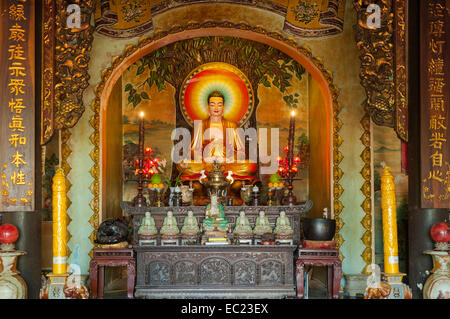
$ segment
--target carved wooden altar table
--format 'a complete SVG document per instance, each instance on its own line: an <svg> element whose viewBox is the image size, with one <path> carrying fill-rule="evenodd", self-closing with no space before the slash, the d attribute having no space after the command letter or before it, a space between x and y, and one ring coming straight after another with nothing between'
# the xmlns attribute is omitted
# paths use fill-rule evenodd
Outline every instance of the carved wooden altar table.
<svg viewBox="0 0 450 319"><path fill-rule="evenodd" d="M237 245L221 246L206 246L198 245L178 247L170 246L137 246L133 246L137 253L137 276L135 296L145 298L272 298L295 297L294 268L294 252L298 246L263 245L255 246L241 246Z"/></svg>
<svg viewBox="0 0 450 319"><path fill-rule="evenodd" d="M127 296L130 300L134 298L134 291L136 272L136 267L135 254L133 249L128 249L111 248L107 249L94 249L93 256L90 262L90 281L91 299L103 299L104 279L104 267L110 267L127 266Z"/></svg>
<svg viewBox="0 0 450 319"><path fill-rule="evenodd" d="M137 271L135 296L143 298L274 298L295 297L295 252L300 241L300 218L312 207L312 201L303 204L294 206L224 206L226 217L232 230L240 211L244 211L253 227L260 211L264 211L269 220L271 227L275 227L276 219L281 211L285 212L294 231L293 236L293 245L238 245L216 246L193 245L179 246L146 246L139 246L137 232L146 211L150 212L155 221L156 227L160 228L168 211L172 211L180 230L183 225L184 218L191 210L199 225L205 215L205 206L159 207L133 207L130 203L122 202L122 209L133 217L133 247L136 251Z"/></svg>
<svg viewBox="0 0 450 319"><path fill-rule="evenodd" d="M340 288L341 272L342 266L339 257L339 249L324 249L298 248L298 257L296 263L297 294L297 298L302 299L304 298L304 270L305 266L326 266L328 269L328 298L338 299L339 289Z"/></svg>

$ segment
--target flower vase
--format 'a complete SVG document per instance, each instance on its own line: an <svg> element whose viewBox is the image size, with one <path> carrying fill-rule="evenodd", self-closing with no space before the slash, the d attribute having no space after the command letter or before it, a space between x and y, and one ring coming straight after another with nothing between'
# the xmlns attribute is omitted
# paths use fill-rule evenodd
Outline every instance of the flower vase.
<svg viewBox="0 0 450 319"><path fill-rule="evenodd" d="M27 299L27 288L23 279L18 275L19 273L16 269L17 257L26 254L26 253L22 251L10 250L0 250L0 299Z"/></svg>
<svg viewBox="0 0 450 319"><path fill-rule="evenodd" d="M431 270L431 274L426 281L423 290L423 299L450 299L450 278L449 255L449 251L428 250L423 252L432 256L433 262L433 269Z"/></svg>
<svg viewBox="0 0 450 319"><path fill-rule="evenodd" d="M169 200L169 206L174 206L174 199L175 191L176 187L169 187L170 191Z"/></svg>

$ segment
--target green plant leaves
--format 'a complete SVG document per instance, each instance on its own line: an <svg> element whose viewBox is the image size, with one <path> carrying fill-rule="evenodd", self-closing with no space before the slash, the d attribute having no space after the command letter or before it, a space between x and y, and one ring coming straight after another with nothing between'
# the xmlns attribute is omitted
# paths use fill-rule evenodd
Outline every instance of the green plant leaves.
<svg viewBox="0 0 450 319"><path fill-rule="evenodd" d="M146 68L142 65L138 67L137 70L136 74L137 76L143 73L144 73L145 69Z"/></svg>
<svg viewBox="0 0 450 319"><path fill-rule="evenodd" d="M141 95L142 100L143 99L150 100L150 98L149 96L146 92L142 92Z"/></svg>
<svg viewBox="0 0 450 319"><path fill-rule="evenodd" d="M144 100L151 100L149 94L143 91L147 84L149 89L156 85L159 93L166 90L166 82L177 86L187 73L200 64L211 62L216 55L220 61L231 63L242 70L253 83L258 82L268 88L275 86L281 93L286 94L287 88L291 87L291 81L294 76L300 80L306 71L300 64L284 53L272 47L251 40L228 36L229 37L201 37L176 42L163 47L139 59L135 64L136 76L148 74L147 78L135 87L130 83L125 84L125 92L129 92L128 101L135 107ZM284 101L294 107L298 102L299 94L293 96ZM223 55L217 53L218 49Z"/></svg>

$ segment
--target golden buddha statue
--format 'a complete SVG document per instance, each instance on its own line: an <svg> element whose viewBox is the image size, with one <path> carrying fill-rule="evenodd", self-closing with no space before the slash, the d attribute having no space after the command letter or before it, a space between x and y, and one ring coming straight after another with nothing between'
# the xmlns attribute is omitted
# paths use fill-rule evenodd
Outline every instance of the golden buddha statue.
<svg viewBox="0 0 450 319"><path fill-rule="evenodd" d="M230 170L235 181L230 187L229 195L233 198L234 205L239 205L243 202L240 198L240 190L243 180L252 183L255 179L257 168L256 163L250 163L247 158L238 161L238 154L245 154L245 144L236 131L238 127L237 123L224 119L225 99L224 95L218 91L214 91L208 95L207 103L209 118L201 121L201 125L194 125L194 133L191 144L191 156L192 160L186 163L188 167L183 172L181 178L185 181L197 181L202 175L202 171L207 173L211 171L215 162L222 163L226 175ZM204 187L198 183L194 183L194 205L205 205L208 199ZM233 150L232 154L227 154L227 150Z"/></svg>

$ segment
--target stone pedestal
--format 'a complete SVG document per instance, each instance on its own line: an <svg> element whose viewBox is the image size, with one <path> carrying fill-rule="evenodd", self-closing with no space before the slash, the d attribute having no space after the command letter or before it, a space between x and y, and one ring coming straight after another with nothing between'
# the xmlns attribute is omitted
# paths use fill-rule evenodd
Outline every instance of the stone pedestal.
<svg viewBox="0 0 450 319"><path fill-rule="evenodd" d="M411 292L408 286L403 283L402 278L407 275L403 273L398 273L394 274L383 274L383 279L390 285L391 289L390 293L387 299L411 299Z"/></svg>
<svg viewBox="0 0 450 319"><path fill-rule="evenodd" d="M139 239L138 244L142 246L151 245L157 246L157 235L139 235Z"/></svg>
<svg viewBox="0 0 450 319"><path fill-rule="evenodd" d="M197 234L182 234L181 239L181 245L189 245L198 244L199 240L199 235Z"/></svg>
<svg viewBox="0 0 450 319"><path fill-rule="evenodd" d="M67 279L70 274L66 273L67 274L55 274L51 273L46 275L49 277L50 283L49 281L48 295L48 299L66 299L63 290Z"/></svg>
<svg viewBox="0 0 450 319"><path fill-rule="evenodd" d="M178 246L179 244L179 236L166 235L162 235L161 238L161 246Z"/></svg>

